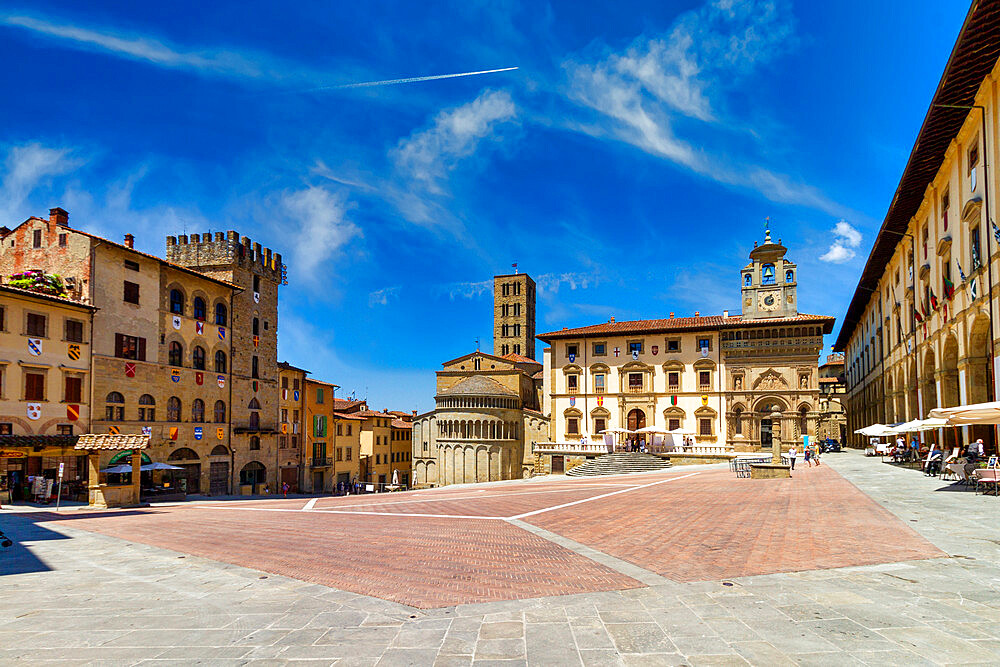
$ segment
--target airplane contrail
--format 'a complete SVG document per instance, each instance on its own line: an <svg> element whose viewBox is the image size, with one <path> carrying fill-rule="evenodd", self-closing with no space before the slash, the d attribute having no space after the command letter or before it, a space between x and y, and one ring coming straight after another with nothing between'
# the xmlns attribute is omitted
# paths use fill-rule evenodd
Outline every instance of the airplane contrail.
<svg viewBox="0 0 1000 667"><path fill-rule="evenodd" d="M312 92L326 90L349 89L356 88L403 84L409 83L463 77L480 75L510 71L519 69L519 67L504 68L470 72L395 79L363 82L325 86L290 91L286 91L286 94Z"/></svg>

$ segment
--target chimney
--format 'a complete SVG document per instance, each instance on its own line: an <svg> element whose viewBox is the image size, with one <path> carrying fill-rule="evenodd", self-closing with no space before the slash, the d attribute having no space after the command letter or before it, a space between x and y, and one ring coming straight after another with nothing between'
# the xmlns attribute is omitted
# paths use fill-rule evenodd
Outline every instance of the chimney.
<svg viewBox="0 0 1000 667"><path fill-rule="evenodd" d="M729 316L729 312L728 310L724 310L723 312L723 316L724 318L728 318Z"/></svg>
<svg viewBox="0 0 1000 667"><path fill-rule="evenodd" d="M674 312L670 312L669 317L671 319L673 319L675 317L675 313Z"/></svg>
<svg viewBox="0 0 1000 667"><path fill-rule="evenodd" d="M700 317L700 312L695 310L694 317Z"/></svg>
<svg viewBox="0 0 1000 667"><path fill-rule="evenodd" d="M615 323L615 318L616 317L612 316L609 321L611 323Z"/></svg>
<svg viewBox="0 0 1000 667"><path fill-rule="evenodd" d="M50 223L54 224L58 226L68 227L68 212L61 208L57 207L50 209Z"/></svg>
<svg viewBox="0 0 1000 667"><path fill-rule="evenodd" d="M131 250L134 246L134 236L129 233L124 235L124 245Z"/></svg>
<svg viewBox="0 0 1000 667"><path fill-rule="evenodd" d="M415 418L417 415L417 410L412 410L412 416Z"/></svg>

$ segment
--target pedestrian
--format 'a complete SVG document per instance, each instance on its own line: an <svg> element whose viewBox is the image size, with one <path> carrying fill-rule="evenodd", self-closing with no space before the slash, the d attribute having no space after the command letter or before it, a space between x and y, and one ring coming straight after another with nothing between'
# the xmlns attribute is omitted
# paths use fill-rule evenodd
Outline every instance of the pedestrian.
<svg viewBox="0 0 1000 667"><path fill-rule="evenodd" d="M284 497L287 497L287 494L289 490L289 486L287 482L283 482L281 489Z"/></svg>
<svg viewBox="0 0 1000 667"><path fill-rule="evenodd" d="M913 436L910 445L910 456L909 454L910 461L919 461L919 443L916 437L917 436Z"/></svg>
<svg viewBox="0 0 1000 667"><path fill-rule="evenodd" d="M975 464L983 454L983 439L979 439L968 446L966 454L968 461Z"/></svg>
<svg viewBox="0 0 1000 667"><path fill-rule="evenodd" d="M794 443L789 449L788 454L790 462L791 470L795 470L795 464L797 455L797 451Z"/></svg>
<svg viewBox="0 0 1000 667"><path fill-rule="evenodd" d="M811 452L810 447L806 446L803 448L804 462L808 467L812 467L811 458Z"/></svg>
<svg viewBox="0 0 1000 667"><path fill-rule="evenodd" d="M820 464L822 447L818 444L813 445L813 459L817 468Z"/></svg>
<svg viewBox="0 0 1000 667"><path fill-rule="evenodd" d="M265 494L263 495L270 495L269 484L267 483L265 483L264 489L263 493Z"/></svg>

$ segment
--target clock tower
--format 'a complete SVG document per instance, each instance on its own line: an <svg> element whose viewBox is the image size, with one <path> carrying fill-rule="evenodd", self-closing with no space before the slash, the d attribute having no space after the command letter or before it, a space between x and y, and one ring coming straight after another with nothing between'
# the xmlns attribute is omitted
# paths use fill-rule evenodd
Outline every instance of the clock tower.
<svg viewBox="0 0 1000 667"><path fill-rule="evenodd" d="M783 317L792 317L798 314L796 301L797 269L796 265L785 258L787 250L781 243L780 238L776 244L772 241L768 225L765 225L765 238L762 246L755 243L750 255L751 262L743 268L741 273L742 287L742 316L744 320L754 320Z"/></svg>

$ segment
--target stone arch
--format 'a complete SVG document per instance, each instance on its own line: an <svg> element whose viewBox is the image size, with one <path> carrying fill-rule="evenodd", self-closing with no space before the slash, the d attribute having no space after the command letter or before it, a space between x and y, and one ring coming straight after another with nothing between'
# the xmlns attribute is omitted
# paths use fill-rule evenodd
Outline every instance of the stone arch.
<svg viewBox="0 0 1000 667"><path fill-rule="evenodd" d="M647 424L647 417L645 412L642 408L637 407L630 409L626 416L627 428L630 430L636 430L645 427Z"/></svg>
<svg viewBox="0 0 1000 667"><path fill-rule="evenodd" d="M229 450L225 445L219 444L214 447L210 453L210 456L229 456Z"/></svg>
<svg viewBox="0 0 1000 667"><path fill-rule="evenodd" d="M990 352L990 318L984 313L980 313L974 320L969 330L967 350L967 394L969 403L988 402L993 394L992 387L993 379L989 364Z"/></svg>
<svg viewBox="0 0 1000 667"><path fill-rule="evenodd" d="M190 448L183 447L174 451L168 456L167 461L199 460L198 454Z"/></svg>
<svg viewBox="0 0 1000 667"><path fill-rule="evenodd" d="M184 315L188 298L187 292L182 284L178 282L172 282L167 285L165 293L166 297L165 310L173 315Z"/></svg>
<svg viewBox="0 0 1000 667"><path fill-rule="evenodd" d="M921 415L922 419L927 417L931 409L937 406L937 390L935 378L936 368L936 359L933 348L928 348L923 356L920 382L921 390L921 404L922 410Z"/></svg>
<svg viewBox="0 0 1000 667"><path fill-rule="evenodd" d="M919 410L918 405L918 385L916 355L913 356L910 361L907 373L907 402L906 421L911 421L917 418Z"/></svg>
<svg viewBox="0 0 1000 667"><path fill-rule="evenodd" d="M953 407L960 404L960 391L958 366L959 352L958 340L953 334L949 334L945 340L942 350L940 375L941 379L941 407Z"/></svg>

